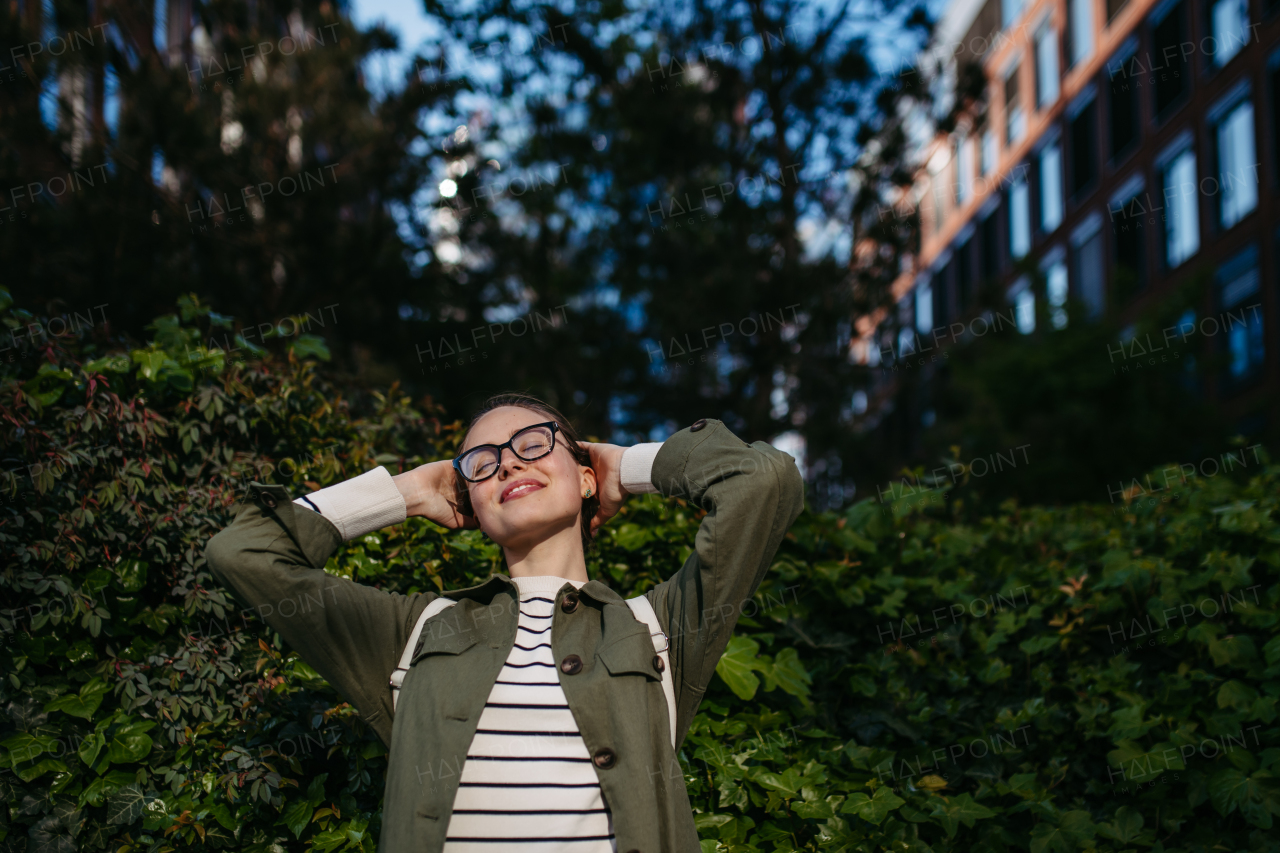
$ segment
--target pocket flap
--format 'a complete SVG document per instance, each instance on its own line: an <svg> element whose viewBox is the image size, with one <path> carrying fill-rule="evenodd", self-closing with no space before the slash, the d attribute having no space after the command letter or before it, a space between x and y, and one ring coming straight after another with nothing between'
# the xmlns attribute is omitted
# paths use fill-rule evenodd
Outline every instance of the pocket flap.
<svg viewBox="0 0 1280 853"><path fill-rule="evenodd" d="M449 618L453 615L447 610L438 616L431 619L423 627L422 634L412 660L415 663L423 657L434 654L460 654L476 644L483 637L475 630L458 630L459 624L456 618Z"/></svg>
<svg viewBox="0 0 1280 853"><path fill-rule="evenodd" d="M597 654L611 675L635 674L642 675L654 681L660 680L660 675L653 664L656 653L647 629L643 629L634 633L623 636L602 649Z"/></svg>

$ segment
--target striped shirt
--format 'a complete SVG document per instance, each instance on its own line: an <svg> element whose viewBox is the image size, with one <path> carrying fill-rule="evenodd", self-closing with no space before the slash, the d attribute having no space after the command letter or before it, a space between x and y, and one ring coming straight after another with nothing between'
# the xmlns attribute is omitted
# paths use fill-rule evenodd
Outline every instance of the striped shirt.
<svg viewBox="0 0 1280 853"><path fill-rule="evenodd" d="M551 647L551 629L555 595L566 581L579 589L584 583L545 576L512 579L521 594L516 641L489 695L464 764L445 843L445 853L499 853L516 844L521 853L617 853L611 814L605 803L594 766L563 692Z"/></svg>

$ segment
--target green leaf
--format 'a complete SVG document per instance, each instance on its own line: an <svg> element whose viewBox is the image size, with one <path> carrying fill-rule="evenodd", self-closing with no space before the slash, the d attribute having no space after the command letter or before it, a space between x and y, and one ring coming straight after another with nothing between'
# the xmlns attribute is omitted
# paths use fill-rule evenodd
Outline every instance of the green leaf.
<svg viewBox="0 0 1280 853"><path fill-rule="evenodd" d="M146 583L149 563L134 559L123 561L116 567L115 571L118 582L123 591L127 593L135 593L141 591Z"/></svg>
<svg viewBox="0 0 1280 853"><path fill-rule="evenodd" d="M1054 647L1061 641L1061 638L1053 634L1030 638L1020 643L1019 648L1029 655L1034 655Z"/></svg>
<svg viewBox="0 0 1280 853"><path fill-rule="evenodd" d="M45 711L62 711L68 714L90 720L111 688L100 679L95 678L82 687L78 695L67 695L54 700L45 705Z"/></svg>
<svg viewBox="0 0 1280 853"><path fill-rule="evenodd" d="M878 826L891 811L904 805L907 801L897 796L889 787L883 786L876 789L872 797L859 793L851 794L840 810L842 814L854 814L871 823Z"/></svg>
<svg viewBox="0 0 1280 853"><path fill-rule="evenodd" d="M993 817L997 813L974 801L968 792L954 797L937 797L931 801L932 815L937 817L947 834L948 838L953 838L961 823L972 829L975 820Z"/></svg>
<svg viewBox="0 0 1280 853"><path fill-rule="evenodd" d="M45 758L36 764L28 768L15 771L17 776L25 782L30 782L51 771L60 772L66 772L68 769L62 761L54 758Z"/></svg>
<svg viewBox="0 0 1280 853"><path fill-rule="evenodd" d="M288 348L300 359L314 357L324 361L329 361L331 357L330 351L322 338L311 334L302 334Z"/></svg>
<svg viewBox="0 0 1280 853"><path fill-rule="evenodd" d="M134 783L121 788L108 798L106 822L113 825L131 825L142 817L144 811L145 799L142 789L138 784Z"/></svg>
<svg viewBox="0 0 1280 853"><path fill-rule="evenodd" d="M0 741L0 746L9 751L9 759L14 763L24 762L33 760L43 752L53 750L58 742L56 738L49 736L39 736L24 732L18 732Z"/></svg>
<svg viewBox="0 0 1280 853"><path fill-rule="evenodd" d="M108 742L107 760L113 763L130 763L140 761L150 753L153 743L152 739L144 732L155 726L155 722L145 721L131 723L120 727Z"/></svg>
<svg viewBox="0 0 1280 853"><path fill-rule="evenodd" d="M765 690L770 692L779 687L789 694L807 700L811 678L801 662L794 647L787 647L780 651L771 665L765 666L762 670L765 677Z"/></svg>
<svg viewBox="0 0 1280 853"><path fill-rule="evenodd" d="M1063 830L1046 822L1041 822L1034 827L1031 834L1030 849L1031 853L1073 853L1075 846Z"/></svg>
<svg viewBox="0 0 1280 853"><path fill-rule="evenodd" d="M1138 836L1144 825L1144 818L1138 810L1126 805L1118 808L1112 822L1099 824L1097 829L1099 834L1126 844L1133 842Z"/></svg>
<svg viewBox="0 0 1280 853"><path fill-rule="evenodd" d="M753 670L761 670L765 664L757 658L759 644L747 637L736 635L731 638L724 654L716 666L716 672L729 688L740 698L746 700L752 699L760 685L759 679L754 675Z"/></svg>
<svg viewBox="0 0 1280 853"><path fill-rule="evenodd" d="M1251 710L1254 703L1258 698L1258 692L1252 688L1236 680L1231 680L1224 683L1220 688L1217 695L1217 703L1219 708L1234 708L1242 710Z"/></svg>
<svg viewBox="0 0 1280 853"><path fill-rule="evenodd" d="M764 788L782 793L790 797L794 796L799 790L803 782L803 777L794 768L790 768L781 774L770 772L759 772L752 778Z"/></svg>
<svg viewBox="0 0 1280 853"><path fill-rule="evenodd" d="M294 833L296 839L300 839L302 833L308 825L315 810L308 801L299 801L281 815L281 821L288 829Z"/></svg>

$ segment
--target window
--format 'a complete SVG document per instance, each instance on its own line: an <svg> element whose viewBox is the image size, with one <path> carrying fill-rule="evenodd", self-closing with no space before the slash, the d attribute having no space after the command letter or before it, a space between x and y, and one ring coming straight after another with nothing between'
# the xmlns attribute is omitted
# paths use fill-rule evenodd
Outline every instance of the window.
<svg viewBox="0 0 1280 853"><path fill-rule="evenodd" d="M973 193L973 177L974 173L973 140L969 138L965 138L958 141L956 146L957 190L957 203L962 204L969 200Z"/></svg>
<svg viewBox="0 0 1280 853"><path fill-rule="evenodd" d="M1002 28L1007 27L1016 21L1023 9L1025 4L1025 0L1001 0L1002 12Z"/></svg>
<svg viewBox="0 0 1280 853"><path fill-rule="evenodd" d="M1199 247L1198 193L1194 150L1187 149L1173 157L1161 170L1163 203L1165 208L1165 264L1170 269L1176 268L1196 253Z"/></svg>
<svg viewBox="0 0 1280 853"><path fill-rule="evenodd" d="M1108 63L1108 69L1111 73L1109 85L1109 155L1112 162L1117 162L1132 149L1138 139L1140 122L1137 92L1141 85L1141 79L1130 79L1130 58L1126 58L1117 63Z"/></svg>
<svg viewBox="0 0 1280 853"><path fill-rule="evenodd" d="M1280 130L1280 52L1272 54L1269 60L1268 67L1269 90L1271 98L1270 102L1271 124L1274 133ZM1280 175L1280 141L1271 146L1273 161L1273 174ZM1275 1L1280 5L1280 0Z"/></svg>
<svg viewBox="0 0 1280 853"><path fill-rule="evenodd" d="M1016 259L1024 257L1030 250L1031 239L1029 190L1025 177L1019 176L1011 185L1008 192L1009 200L1009 210L1010 256Z"/></svg>
<svg viewBox="0 0 1280 853"><path fill-rule="evenodd" d="M1102 315L1105 305L1105 272L1102 239L1101 217L1095 214L1073 234L1070 276L1088 317L1092 319Z"/></svg>
<svg viewBox="0 0 1280 853"><path fill-rule="evenodd" d="M1258 179L1252 102L1246 97L1228 111L1216 123L1216 139L1220 193L1219 221L1224 229L1232 227L1256 207L1258 199Z"/></svg>
<svg viewBox="0 0 1280 853"><path fill-rule="evenodd" d="M950 310L950 282L955 259L949 259L937 274L932 277L932 329L948 324L951 315Z"/></svg>
<svg viewBox="0 0 1280 853"><path fill-rule="evenodd" d="M983 281L993 279L998 276L1001 268L1000 247L998 224L998 211L993 211L981 222L981 263L980 268Z"/></svg>
<svg viewBox="0 0 1280 853"><path fill-rule="evenodd" d="M1060 257L1050 265L1046 272L1046 293L1049 306L1049 314L1052 326L1056 329L1061 329L1067 326L1068 318L1066 307L1068 292L1068 278L1066 265Z"/></svg>
<svg viewBox="0 0 1280 853"><path fill-rule="evenodd" d="M1057 32L1047 24L1038 31L1036 38L1037 108L1044 108L1057 100L1059 93L1059 68Z"/></svg>
<svg viewBox="0 0 1280 853"><path fill-rule="evenodd" d="M1107 14L1107 20L1108 24L1127 6L1128 0L1106 0Z"/></svg>
<svg viewBox="0 0 1280 853"><path fill-rule="evenodd" d="M1165 118L1182 100L1182 96L1187 89L1189 67L1183 47L1188 40L1185 18L1185 0L1180 1L1158 10L1153 19L1152 43L1153 41L1151 73L1154 78L1155 115L1157 119Z"/></svg>
<svg viewBox="0 0 1280 853"><path fill-rule="evenodd" d="M1039 159L1041 215L1040 222L1042 232L1046 234L1052 233L1063 219L1062 172L1061 146L1057 140L1041 149Z"/></svg>
<svg viewBox="0 0 1280 853"><path fill-rule="evenodd" d="M1216 283L1228 358L1224 380L1229 390L1235 390L1261 376L1265 360L1265 349L1258 265L1258 252L1256 247L1250 246L1226 262L1217 272Z"/></svg>
<svg viewBox="0 0 1280 853"><path fill-rule="evenodd" d="M1069 64L1073 66L1088 58L1093 53L1093 7L1092 0L1068 0L1069 34Z"/></svg>
<svg viewBox="0 0 1280 853"><path fill-rule="evenodd" d="M928 335L934 326L933 315L933 290L932 283L927 279L916 286L915 297L915 307L916 331L922 335Z"/></svg>
<svg viewBox="0 0 1280 853"><path fill-rule="evenodd" d="M961 244L957 252L957 285L959 306L961 313L970 305L975 295L973 284L973 240L970 239Z"/></svg>
<svg viewBox="0 0 1280 853"><path fill-rule="evenodd" d="M1035 331L1035 294L1027 278L1023 277L1010 289L1010 294L1014 307L1015 322L1020 333L1029 334Z"/></svg>
<svg viewBox="0 0 1280 853"><path fill-rule="evenodd" d="M1093 186L1097 174L1095 100L1088 100L1070 120L1069 130L1070 158L1070 188L1073 197L1079 197Z"/></svg>
<svg viewBox="0 0 1280 853"><path fill-rule="evenodd" d="M1022 138L1025 128L1025 117L1019 97L1020 62L1009 73L1005 78L1006 144L1011 146Z"/></svg>
<svg viewBox="0 0 1280 853"><path fill-rule="evenodd" d="M995 169L997 156L997 140L992 130L988 129L983 131L981 138L980 173L984 176L989 174Z"/></svg>
<svg viewBox="0 0 1280 853"><path fill-rule="evenodd" d="M1114 238L1113 262L1114 266L1114 291L1118 301L1125 301L1134 297L1142 288L1145 282L1145 256L1146 244L1144 224L1149 214L1135 192L1131 191L1117 199L1113 199L1110 209Z"/></svg>
<svg viewBox="0 0 1280 853"><path fill-rule="evenodd" d="M1210 5L1210 28L1213 36L1205 42L1210 46L1212 63L1216 67L1223 67L1249 42L1249 26L1247 0L1217 0Z"/></svg>

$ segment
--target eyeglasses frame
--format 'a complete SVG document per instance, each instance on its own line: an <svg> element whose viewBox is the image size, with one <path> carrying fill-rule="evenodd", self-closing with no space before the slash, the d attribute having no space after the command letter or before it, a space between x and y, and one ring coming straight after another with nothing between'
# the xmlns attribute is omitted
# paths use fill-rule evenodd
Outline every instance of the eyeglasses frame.
<svg viewBox="0 0 1280 853"><path fill-rule="evenodd" d="M501 467L502 450L509 449L520 461L531 462L543 458L553 452L557 445L556 436L560 431L559 425L555 420L526 426L514 433L508 441L500 445L490 444L477 445L452 460L452 466L460 477L467 482L472 483L484 482L497 474ZM522 456L514 449L514 442L515 438L527 431L539 427L550 427L552 435L551 445L547 452L531 459ZM492 473L479 479L471 479L463 473L460 463L463 458L477 451L486 448L491 448L495 450L499 460L499 464Z"/></svg>

